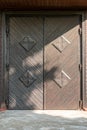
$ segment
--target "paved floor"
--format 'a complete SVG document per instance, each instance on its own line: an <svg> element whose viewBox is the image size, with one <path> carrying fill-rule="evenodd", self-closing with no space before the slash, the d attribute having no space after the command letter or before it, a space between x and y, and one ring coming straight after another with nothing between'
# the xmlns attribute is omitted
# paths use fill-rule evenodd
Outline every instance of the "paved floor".
<svg viewBox="0 0 87 130"><path fill-rule="evenodd" d="M13 111L9 110L11 111L0 112L0 130L87 130L87 112L83 111L23 111L25 110L21 111Z"/></svg>

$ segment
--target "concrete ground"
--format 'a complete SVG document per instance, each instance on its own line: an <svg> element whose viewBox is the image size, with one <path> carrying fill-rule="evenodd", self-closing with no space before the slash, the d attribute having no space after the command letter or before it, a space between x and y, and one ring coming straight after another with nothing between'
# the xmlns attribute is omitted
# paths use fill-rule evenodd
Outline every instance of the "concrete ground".
<svg viewBox="0 0 87 130"><path fill-rule="evenodd" d="M10 111L0 112L0 130L87 130L87 112L83 111L55 111L57 110L53 111L52 110L46 111L38 111L40 110L34 111L27 111L29 110L25 111L26 110L19 111L21 110L17 111L16 109L16 111L8 110Z"/></svg>

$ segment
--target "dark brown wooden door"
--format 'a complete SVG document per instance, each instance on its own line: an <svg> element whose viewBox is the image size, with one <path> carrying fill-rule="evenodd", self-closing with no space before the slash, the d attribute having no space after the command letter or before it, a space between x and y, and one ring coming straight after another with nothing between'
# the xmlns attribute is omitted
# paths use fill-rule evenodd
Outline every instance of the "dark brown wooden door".
<svg viewBox="0 0 87 130"><path fill-rule="evenodd" d="M79 25L79 16L61 16L57 17L43 17L45 18L39 17L11 17L10 20L9 25L10 29L9 42L9 63L10 67L9 72L9 109L78 109L79 107L80 93L80 77L79 66L78 68L80 61L80 37L78 33Z"/></svg>
<svg viewBox="0 0 87 130"><path fill-rule="evenodd" d="M79 49L80 43L78 31L79 27L79 18L78 16L72 17L58 17L52 18L54 17L46 18L45 17L44 30L44 40L45 48L44 52L45 52L44 56L45 62L45 72L44 76L45 82L45 88L44 98L45 96L44 102L45 100L44 108L47 109L77 109L79 108L80 90L80 75L79 71L78 66L80 62L80 51Z"/></svg>
<svg viewBox="0 0 87 130"><path fill-rule="evenodd" d="M13 17L11 18L10 19L10 44L9 49L10 47L10 52L9 57L10 55L9 61L10 65L9 76L9 109L43 109L43 19L38 17Z"/></svg>

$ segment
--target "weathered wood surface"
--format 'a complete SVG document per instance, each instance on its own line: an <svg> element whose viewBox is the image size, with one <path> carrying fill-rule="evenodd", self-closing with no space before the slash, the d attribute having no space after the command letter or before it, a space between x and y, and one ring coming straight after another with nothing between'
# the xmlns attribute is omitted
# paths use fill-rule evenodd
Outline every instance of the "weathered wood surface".
<svg viewBox="0 0 87 130"><path fill-rule="evenodd" d="M79 25L79 18L78 16L74 17L69 17L65 16L67 17L57 17L55 18L51 17L49 18L45 18L44 28L45 26L44 33L45 53L45 95L45 109L77 109L79 108L80 90L80 75L79 71L78 66L80 62L80 38L78 33Z"/></svg>
<svg viewBox="0 0 87 130"><path fill-rule="evenodd" d="M43 109L43 25L43 21L41 18L31 17L17 17L19 18L12 17L10 21L10 42L9 46L10 50L10 56L9 60L10 64L9 77L9 109ZM32 45L33 43L33 47Z"/></svg>
<svg viewBox="0 0 87 130"><path fill-rule="evenodd" d="M44 109L57 109L78 109L79 107L80 93L80 75L78 66L80 62L80 38L78 33L79 25L79 16L72 16L74 17L68 16L69 17L65 16L60 17L45 17L44 19L40 17L12 17L10 20L10 45L9 43L10 54L9 63L10 61L9 80L9 109Z"/></svg>

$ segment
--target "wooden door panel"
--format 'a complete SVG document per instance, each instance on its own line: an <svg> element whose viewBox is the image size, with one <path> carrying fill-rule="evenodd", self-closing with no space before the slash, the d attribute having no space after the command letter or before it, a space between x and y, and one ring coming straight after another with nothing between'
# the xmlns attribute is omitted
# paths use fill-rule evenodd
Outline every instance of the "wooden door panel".
<svg viewBox="0 0 87 130"><path fill-rule="evenodd" d="M10 18L10 42L9 49L10 47L10 52L9 56L10 56L9 60L10 64L9 77L9 109L43 109L43 22L42 18L32 17L14 17Z"/></svg>
<svg viewBox="0 0 87 130"><path fill-rule="evenodd" d="M45 19L43 22L43 18L39 17L11 17L10 20L10 29L9 60L10 65L9 76L9 109L44 109L58 109L78 109L79 107L80 91L80 75L78 66L80 62L80 38L78 33L79 25L79 16L62 16L60 17L45 17ZM44 46L43 44L44 41Z"/></svg>
<svg viewBox="0 0 87 130"><path fill-rule="evenodd" d="M47 18L48 17L45 18L44 29L44 37L45 51L44 49L45 55L45 68L44 77L45 81L44 85L45 87L45 91L44 98L45 96L44 103L45 109L77 109L79 108L80 90L80 75L78 67L80 60L80 54L79 47L80 43L78 31L79 27L79 17L77 16L73 16L71 17L59 17L51 18L53 17Z"/></svg>

